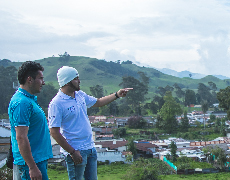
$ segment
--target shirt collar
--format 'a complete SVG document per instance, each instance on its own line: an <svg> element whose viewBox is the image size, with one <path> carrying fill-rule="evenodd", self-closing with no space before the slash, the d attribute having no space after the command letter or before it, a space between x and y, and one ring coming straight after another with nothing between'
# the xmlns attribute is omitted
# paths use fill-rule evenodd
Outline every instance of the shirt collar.
<svg viewBox="0 0 230 180"><path fill-rule="evenodd" d="M61 98L66 99L74 99L74 98L62 92L60 88L59 91L60 92L58 92ZM76 95L76 92L75 93Z"/></svg>
<svg viewBox="0 0 230 180"><path fill-rule="evenodd" d="M30 98L35 100L36 102L37 100L37 96L31 94L27 91L24 89L20 88L19 87L17 91Z"/></svg>

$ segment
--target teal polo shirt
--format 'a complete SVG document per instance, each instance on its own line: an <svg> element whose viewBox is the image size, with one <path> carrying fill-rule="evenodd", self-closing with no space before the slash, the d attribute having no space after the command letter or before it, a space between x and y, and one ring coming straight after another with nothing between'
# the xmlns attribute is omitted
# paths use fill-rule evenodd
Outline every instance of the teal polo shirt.
<svg viewBox="0 0 230 180"><path fill-rule="evenodd" d="M25 162L19 151L18 144L16 138L16 134L15 127L21 126L25 126L29 127L28 134L28 138L30 143L32 155L34 159L35 163L41 162L48 159L53 157L49 130L45 114L41 107L37 104L37 97L27 92L26 90L19 88L13 96L9 104L8 111L11 127L11 134L12 148L14 159L14 164L20 165L24 165Z"/></svg>

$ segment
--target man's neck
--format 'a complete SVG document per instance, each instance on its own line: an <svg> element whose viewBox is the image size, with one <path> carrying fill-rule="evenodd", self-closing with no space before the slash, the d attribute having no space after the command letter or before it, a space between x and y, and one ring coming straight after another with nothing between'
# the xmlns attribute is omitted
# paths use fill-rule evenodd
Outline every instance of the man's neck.
<svg viewBox="0 0 230 180"><path fill-rule="evenodd" d="M28 85L19 84L21 85L19 86L20 88L25 90L32 95L34 95L31 91Z"/></svg>
<svg viewBox="0 0 230 180"><path fill-rule="evenodd" d="M65 94L74 98L75 98L75 91L71 90L69 87L65 86L61 88L61 91Z"/></svg>

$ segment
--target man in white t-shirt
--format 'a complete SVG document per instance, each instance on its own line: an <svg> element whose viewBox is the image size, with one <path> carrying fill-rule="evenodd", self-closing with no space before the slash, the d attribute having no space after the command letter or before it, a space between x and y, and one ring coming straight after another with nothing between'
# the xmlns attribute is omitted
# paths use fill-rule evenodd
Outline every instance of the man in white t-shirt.
<svg viewBox="0 0 230 180"><path fill-rule="evenodd" d="M65 159L67 164L67 168L69 179L82 180L83 176L87 180L97 180L97 153L94 147L94 143L92 135L92 129L87 114L87 108L94 107L100 107L106 105L120 97L125 97L128 91L133 88L129 88L121 89L115 93L98 99L94 97L88 95L84 92L80 90L80 82L78 72L74 67L64 66L58 70L57 75L58 80L60 87L60 89L56 96L53 98L49 105L48 113L49 123L50 132L52 136L61 147L61 152L65 155Z"/></svg>

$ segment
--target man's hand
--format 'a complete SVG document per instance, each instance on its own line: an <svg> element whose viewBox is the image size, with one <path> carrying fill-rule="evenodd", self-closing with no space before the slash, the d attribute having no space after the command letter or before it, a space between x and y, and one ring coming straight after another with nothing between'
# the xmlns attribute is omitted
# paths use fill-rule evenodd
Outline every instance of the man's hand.
<svg viewBox="0 0 230 180"><path fill-rule="evenodd" d="M132 88L127 88L123 89L120 89L117 93L118 96L121 97L125 97L129 91L130 90L134 89Z"/></svg>
<svg viewBox="0 0 230 180"><path fill-rule="evenodd" d="M80 152L81 151L75 151L71 156L75 164L81 164L83 160L81 155Z"/></svg>
<svg viewBox="0 0 230 180"><path fill-rule="evenodd" d="M29 172L31 180L42 180L42 176L41 172L38 168L37 166L32 167L34 168L29 168Z"/></svg>

